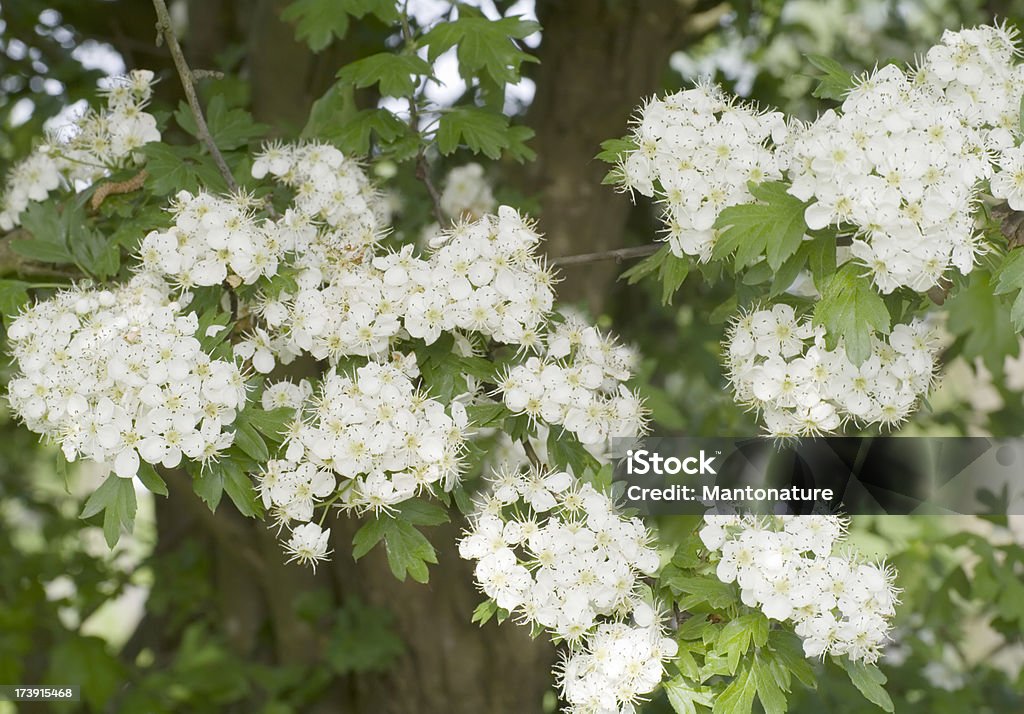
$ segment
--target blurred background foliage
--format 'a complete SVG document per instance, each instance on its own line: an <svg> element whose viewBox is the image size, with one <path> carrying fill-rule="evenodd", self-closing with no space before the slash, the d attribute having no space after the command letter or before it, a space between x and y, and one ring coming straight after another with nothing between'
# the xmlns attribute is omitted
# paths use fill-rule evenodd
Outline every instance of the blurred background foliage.
<svg viewBox="0 0 1024 714"><path fill-rule="evenodd" d="M212 517L185 487L158 503L144 497L135 533L109 553L98 527L78 521L82 503L103 476L85 467L61 468L55 451L6 418L0 424L0 683L82 684L80 704L25 706L17 711L92 712L416 712L554 711L558 704L548 672L553 652L510 625L477 627L468 621L478 597L451 546L459 525L429 529L442 561L429 587L393 582L382 559L353 564L343 550L317 577L282 563L272 536L263 537L226 504ZM487 16L535 14L545 28L530 43L541 60L506 97L505 109L536 131L537 162L524 167L497 159L484 167L499 199L536 214L554 256L648 243L658 229L654 211L598 185L604 169L592 160L601 140L622 134L629 114L645 95L709 77L743 97L808 119L826 105L811 96L813 70L805 55L827 55L854 72L892 61L907 62L936 41L944 28L1022 17L1022 3L967 0L801 0L721 3L692 0L611 0L487 2L482 7ZM892 558L904 589L897 640L882 664L899 713L1024 712L1024 583L1024 526L1010 519L863 517L853 521L853 542L870 556ZM68 109L94 97L98 77L127 68L152 68L161 76L155 112L165 120L181 98L164 49L156 46L152 7L141 0L0 0L0 168L5 169ZM691 275L667 306L655 280L631 286L614 279L624 267L610 263L565 269L562 294L639 348L645 361L639 383L661 434L718 435L754 433L753 420L734 405L723 380L717 350L733 292ZM346 37L313 53L279 17L288 2L272 0L178 0L171 9L193 66L224 73L201 86L206 100L219 95L229 107L247 107L280 137L295 136L339 67L387 46L389 29L372 15L352 20ZM1024 361L1013 348L986 361L969 357L951 336L944 381L908 433L1019 436L1024 420ZM396 197L396 241L414 241L430 221L430 203L410 168L379 160L373 173ZM872 710L842 675L820 667L818 689L800 691L793 712L859 712ZM419 0L412 10L435 16L451 8L442 0ZM468 159L458 153L435 159L438 175ZM358 105L373 108L381 100L369 90L358 90ZM457 81L439 101L460 101ZM672 711L662 697L644 711ZM353 531L338 527L342 549ZM192 141L170 130L168 141Z"/></svg>

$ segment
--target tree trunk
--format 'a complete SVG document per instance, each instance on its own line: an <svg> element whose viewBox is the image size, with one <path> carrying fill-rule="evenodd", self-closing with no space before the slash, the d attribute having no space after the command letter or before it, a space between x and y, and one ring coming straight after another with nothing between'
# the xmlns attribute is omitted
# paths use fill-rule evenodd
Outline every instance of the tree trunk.
<svg viewBox="0 0 1024 714"><path fill-rule="evenodd" d="M538 159L527 167L523 181L528 191L539 196L542 208L540 224L547 237L546 251L553 257L603 251L624 247L624 233L632 202L601 182L610 167L594 158L602 141L625 135L631 112L660 87L670 56L688 37L705 33L721 14L724 6L699 4L694 0L579 0L570 3L551 0L538 3L538 18L544 30L535 74L536 94L525 122L538 133L531 143ZM622 267L611 261L562 268L564 280L559 286L559 299L566 302L583 302L595 315L600 313L610 285Z"/></svg>

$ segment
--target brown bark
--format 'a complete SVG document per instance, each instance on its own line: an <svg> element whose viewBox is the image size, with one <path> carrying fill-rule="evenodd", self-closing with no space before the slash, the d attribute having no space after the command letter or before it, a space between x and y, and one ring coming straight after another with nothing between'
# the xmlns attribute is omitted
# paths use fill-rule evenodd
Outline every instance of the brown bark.
<svg viewBox="0 0 1024 714"><path fill-rule="evenodd" d="M546 249L551 257L604 251L625 247L623 233L631 207L630 199L601 184L609 166L594 159L602 141L624 135L633 109L660 87L670 56L692 34L705 33L720 11L716 5L705 7L692 0L579 0L572 2L549 1L538 3L538 17L544 30L536 74L536 95L525 122L538 133L531 143L538 159L527 167L523 183L541 198L541 227L547 237ZM559 300L584 303L596 314L600 312L611 283L621 268L609 263L562 267L563 282L559 286Z"/></svg>

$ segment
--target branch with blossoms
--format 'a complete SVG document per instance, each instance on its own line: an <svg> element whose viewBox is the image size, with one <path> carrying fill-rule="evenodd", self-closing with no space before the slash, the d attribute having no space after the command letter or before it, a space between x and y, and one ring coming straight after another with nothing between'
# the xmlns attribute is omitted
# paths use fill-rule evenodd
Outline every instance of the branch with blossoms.
<svg viewBox="0 0 1024 714"><path fill-rule="evenodd" d="M946 324L968 359L984 356L972 332L1024 328L1024 282L1017 250L1021 196L1020 100L1024 90L1016 64L1017 36L1005 27L981 27L945 35L917 67L884 66L855 79L835 65L817 93L842 102L808 124L740 102L708 84L649 101L639 109L630 136L606 143L601 157L615 165L609 178L623 190L654 198L663 217L669 254L659 253L630 271L636 278L656 271L675 288L693 264L719 263L745 297L722 346L736 401L754 411L768 432L777 436L828 434L851 428L895 428L914 412L932 385L942 338L936 305L952 316ZM990 323L978 324L976 315L988 314ZM982 106L971 97L991 97Z"/></svg>
<svg viewBox="0 0 1024 714"><path fill-rule="evenodd" d="M427 581L438 556L423 530L461 511L469 525L458 545L484 598L473 619L513 619L556 641L564 653L555 674L570 713L627 712L662 687L677 708L738 706L783 712L794 682L814 683L810 660L831 658L872 702L891 711L875 662L890 631L898 594L891 568L839 553L846 522L834 516L758 518L712 514L665 535L617 505L611 483L613 439L636 439L649 428L634 350L556 303L556 276L542 254L539 226L512 206L498 206L478 164L457 167L439 189L428 158L461 150L526 160L528 132L494 109L493 85L504 86L531 57L518 45L537 25L514 17L493 21L462 5L454 21L423 28L394 6L371 11L401 35L401 46L345 66L299 140L262 143L266 130L216 96L204 110L162 0L153 3L190 106L175 119L200 145L166 145L149 106L153 74L139 71L106 87L106 105L85 115L66 137L51 137L9 173L0 205L0 228L27 231L11 245L22 257L89 276L73 285L7 284L12 410L27 428L59 446L65 460L101 463L110 474L84 504L82 517L101 528L112 547L135 520L135 484L166 495L165 469L184 469L195 493L214 511L225 495L244 516L266 519L280 536L284 560L312 567L328 559L332 517L361 518L352 553L358 559L382 542L395 577ZM656 200L666 230L661 243L553 259L555 266L645 258L626 273L633 282L657 275L669 297L696 265L716 263L707 278L734 282L736 299L722 345L723 372L739 405L755 412L768 433L787 437L899 426L928 395L940 347L935 289L966 354L981 341L974 332L1024 322L1024 269L1012 218L985 204L1024 207L1016 38L1003 27L949 32L916 68L882 67L857 79L832 72L829 89L842 104L807 124L742 103L706 84L644 103L628 136L604 146L620 189ZM403 164L426 189L437 226L417 244L400 238L386 197L357 155ZM434 60L468 38L492 44L498 60L462 51L474 102L440 109L422 98ZM408 100L409 116L343 104L354 85ZM484 463L469 470L471 448Z"/></svg>

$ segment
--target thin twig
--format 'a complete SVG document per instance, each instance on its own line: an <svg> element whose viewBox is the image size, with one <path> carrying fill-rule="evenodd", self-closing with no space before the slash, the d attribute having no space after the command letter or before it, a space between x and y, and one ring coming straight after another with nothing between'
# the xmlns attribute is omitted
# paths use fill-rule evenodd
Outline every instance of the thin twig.
<svg viewBox="0 0 1024 714"><path fill-rule="evenodd" d="M531 465L536 471L544 471L544 465L542 461L533 446L530 442L528 437L524 437L520 440L524 448L527 457Z"/></svg>
<svg viewBox="0 0 1024 714"><path fill-rule="evenodd" d="M424 149L421 145L417 153L415 167L415 177L424 184L431 200L434 216L442 230L447 226L441 207L440 195L430 176L430 165ZM413 47L415 40L409 21L407 0L402 7L400 20L403 43L408 47ZM416 98L415 90L409 98L409 129L419 134L419 113Z"/></svg>
<svg viewBox="0 0 1024 714"><path fill-rule="evenodd" d="M564 256L551 259L550 263L555 266L577 265L611 260L619 262L645 257L653 254L665 246L662 242L642 246L617 249L608 251Z"/></svg>
<svg viewBox="0 0 1024 714"><path fill-rule="evenodd" d="M157 15L158 45L161 37L165 39L183 87L187 101L196 123L197 136L208 149L218 169L231 192L237 192L239 188L222 154L213 140L200 105L195 89L196 76L189 67L173 29L168 9L165 0L152 0Z"/></svg>
<svg viewBox="0 0 1024 714"><path fill-rule="evenodd" d="M417 155L415 175L425 186L432 202L434 216L441 228L446 228L448 221L445 220L441 206L441 201L439 192L432 182L430 175L430 167L422 147Z"/></svg>

